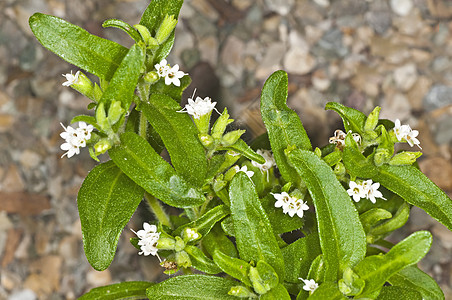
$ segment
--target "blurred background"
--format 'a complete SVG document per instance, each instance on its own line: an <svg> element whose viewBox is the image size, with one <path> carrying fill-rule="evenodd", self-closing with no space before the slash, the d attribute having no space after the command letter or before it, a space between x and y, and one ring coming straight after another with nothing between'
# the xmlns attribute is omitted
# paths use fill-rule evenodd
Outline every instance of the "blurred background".
<svg viewBox="0 0 452 300"><path fill-rule="evenodd" d="M259 94L265 80L274 70L283 69L289 73L289 106L298 112L315 146L325 145L341 123L338 115L323 110L327 101L337 101L368 113L377 105L382 106L381 117L401 120L420 132L419 137L424 154L419 161L422 171L450 195L452 191L451 143L452 135L452 1L442 0L186 0L182 8L173 51L168 60L171 65L177 64L192 76L198 95L212 97L221 107L227 106L240 127L248 129L248 140L264 131L259 114ZM60 75L78 70L42 47L32 35L27 20L35 11L59 16L96 34L130 47L132 40L118 29L102 29L101 24L106 18L119 18L131 24L137 24L150 0L0 0L0 299L74 299L94 287L126 280L163 280L156 257L141 257L127 241L133 234L128 228L139 229L143 219L150 217L144 213L137 213L122 234L117 254L110 268L102 272L93 271L84 256L75 197L83 179L95 164L85 148L79 156L61 159L60 122L67 125L73 116L87 113L86 107L89 101L74 91L61 85L66 80ZM452 233L418 209L413 209L407 227L391 236L392 241L401 240L413 231L424 229L434 232L434 242L429 254L418 265L439 282L448 299L452 299L452 252Z"/></svg>

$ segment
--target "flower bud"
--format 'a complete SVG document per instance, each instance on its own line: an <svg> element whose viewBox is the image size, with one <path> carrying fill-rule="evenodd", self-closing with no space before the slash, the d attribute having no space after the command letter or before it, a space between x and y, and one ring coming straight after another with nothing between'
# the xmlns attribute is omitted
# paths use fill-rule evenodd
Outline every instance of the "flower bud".
<svg viewBox="0 0 452 300"><path fill-rule="evenodd" d="M107 115L105 110L105 106L104 102L102 102L97 105L97 106L95 115L97 123L100 127L104 131L110 127L107 120Z"/></svg>
<svg viewBox="0 0 452 300"><path fill-rule="evenodd" d="M208 134L198 134L198 137L204 147L208 148L214 144L214 140L212 136Z"/></svg>
<svg viewBox="0 0 452 300"><path fill-rule="evenodd" d="M175 239L176 240L175 243L174 250L177 252L182 251L185 247L186 245L184 241L178 236L176 236Z"/></svg>
<svg viewBox="0 0 452 300"><path fill-rule="evenodd" d="M175 256L177 265L181 267L188 268L192 266L192 263L188 253L182 250L183 251L177 252L176 252Z"/></svg>
<svg viewBox="0 0 452 300"><path fill-rule="evenodd" d="M240 169L238 166L235 166L231 168L225 173L224 178L225 181L231 181L234 176Z"/></svg>
<svg viewBox="0 0 452 300"><path fill-rule="evenodd" d="M340 176L347 174L346 173L346 169L343 163L342 162L338 162L335 166L333 172L334 170L335 175Z"/></svg>
<svg viewBox="0 0 452 300"><path fill-rule="evenodd" d="M147 73L143 77L145 81L151 84L153 84L158 81L160 77L156 71L152 71Z"/></svg>
<svg viewBox="0 0 452 300"><path fill-rule="evenodd" d="M212 185L213 190L216 192L220 191L221 190L227 186L227 181L221 180L222 179L218 179L214 180L214 181Z"/></svg>
<svg viewBox="0 0 452 300"><path fill-rule="evenodd" d="M171 34L175 27L178 21L179 20L175 19L173 15L167 16L169 15L166 15L157 31L155 38L160 45L166 41Z"/></svg>
<svg viewBox="0 0 452 300"><path fill-rule="evenodd" d="M227 147L232 145L236 143L239 139L245 132L245 130L237 130L226 133L222 138L221 141L222 146Z"/></svg>
<svg viewBox="0 0 452 300"><path fill-rule="evenodd" d="M94 100L93 85L90 79L83 73L79 71L78 70L79 75L78 76L78 80L71 85L70 84L71 87L87 97Z"/></svg>
<svg viewBox="0 0 452 300"><path fill-rule="evenodd" d="M229 115L226 107L223 112L212 127L212 137L215 139L221 139L226 129L226 126L234 121L233 119L229 119Z"/></svg>
<svg viewBox="0 0 452 300"><path fill-rule="evenodd" d="M157 246L158 249L167 250L174 250L176 246L176 242L174 239L167 237L160 237L158 241Z"/></svg>
<svg viewBox="0 0 452 300"><path fill-rule="evenodd" d="M412 152L406 151L396 154L394 157L393 156L389 162L390 165L410 165L417 161L415 160L422 155L422 152Z"/></svg>
<svg viewBox="0 0 452 300"><path fill-rule="evenodd" d="M228 295L234 296L239 298L243 298L250 299L257 298L257 295L252 292L251 290L244 286L234 286L229 290Z"/></svg>
<svg viewBox="0 0 452 300"><path fill-rule="evenodd" d="M94 145L95 155L103 154L104 153L110 149L112 148L112 144L110 140L107 138L103 138L100 140Z"/></svg>
<svg viewBox="0 0 452 300"><path fill-rule="evenodd" d="M126 109L122 108L121 103L120 101L113 101L110 105L108 112L108 120L111 126L117 123L124 113Z"/></svg>
<svg viewBox="0 0 452 300"><path fill-rule="evenodd" d="M378 106L374 108L374 109L369 115L365 122L364 127L364 131L373 131L376 127L378 123L379 119L379 114L381 109L382 108Z"/></svg>
<svg viewBox="0 0 452 300"><path fill-rule="evenodd" d="M201 238L201 236L195 228L186 228L183 230L182 237L185 243L191 242L197 240Z"/></svg>

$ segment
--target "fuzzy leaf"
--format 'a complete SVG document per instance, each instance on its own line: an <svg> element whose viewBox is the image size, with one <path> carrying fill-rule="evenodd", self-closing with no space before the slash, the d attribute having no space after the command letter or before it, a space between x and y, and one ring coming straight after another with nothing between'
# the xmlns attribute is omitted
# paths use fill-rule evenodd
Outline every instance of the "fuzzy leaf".
<svg viewBox="0 0 452 300"><path fill-rule="evenodd" d="M77 202L82 228L83 242L86 256L91 265L97 270L105 270L110 264L113 259L121 232L135 211L143 197L144 190L131 180L111 161L96 166L88 175L85 179L79 191Z"/></svg>
<svg viewBox="0 0 452 300"><path fill-rule="evenodd" d="M173 232L173 236L180 235L185 228L189 228L196 229L198 233L204 236L208 234L214 225L225 217L230 213L229 209L224 205L218 205L210 210L194 221L183 225L178 228Z"/></svg>
<svg viewBox="0 0 452 300"><path fill-rule="evenodd" d="M128 282L125 282L104 286L91 289L89 292L77 299L79 300L123 300L142 299L146 297L146 289L153 285L153 283L141 281L132 281Z"/></svg>
<svg viewBox="0 0 452 300"><path fill-rule="evenodd" d="M180 208L197 206L202 204L205 200L201 192L187 183L184 179L180 177L168 163L162 159L148 143L141 137L131 132L126 132L121 135L121 144L109 150L109 154L112 159L119 168L136 183L142 187L151 194L169 205Z"/></svg>
<svg viewBox="0 0 452 300"><path fill-rule="evenodd" d="M359 134L362 135L367 117L361 112L355 109L348 107L336 102L328 102L325 107L326 110L333 110L337 112L341 117L343 119L344 127L347 133L350 130Z"/></svg>
<svg viewBox="0 0 452 300"><path fill-rule="evenodd" d="M190 257L191 262L193 267L198 270L208 274L217 274L221 272L222 270L210 259L202 252L202 250L195 246L189 245L187 245L184 249L184 251L186 251Z"/></svg>
<svg viewBox="0 0 452 300"><path fill-rule="evenodd" d="M336 283L330 282L326 282L322 284L321 284L308 299L311 300L323 300L327 299L330 300L345 300L349 298L345 297L339 289Z"/></svg>
<svg viewBox="0 0 452 300"><path fill-rule="evenodd" d="M423 298L421 294L415 290L407 288L405 288L394 286L384 286L381 291L377 298L377 300L391 300L395 299L402 300L422 300Z"/></svg>
<svg viewBox="0 0 452 300"><path fill-rule="evenodd" d="M291 299L289 294L286 288L281 284L279 284L274 288L269 291L265 294L261 295L260 300L289 300Z"/></svg>
<svg viewBox="0 0 452 300"><path fill-rule="evenodd" d="M228 256L222 252L217 250L213 254L213 259L215 263L222 271L231 276L235 278L247 286L252 286L251 282L249 278L250 264L244 260Z"/></svg>
<svg viewBox="0 0 452 300"><path fill-rule="evenodd" d="M124 57L127 53L128 49L114 42L92 35L83 29L65 21L60 18L39 13L36 13L30 17L29 22L30 27L33 33L42 45L59 56L66 61L79 67L97 76L106 80L110 80Z"/></svg>

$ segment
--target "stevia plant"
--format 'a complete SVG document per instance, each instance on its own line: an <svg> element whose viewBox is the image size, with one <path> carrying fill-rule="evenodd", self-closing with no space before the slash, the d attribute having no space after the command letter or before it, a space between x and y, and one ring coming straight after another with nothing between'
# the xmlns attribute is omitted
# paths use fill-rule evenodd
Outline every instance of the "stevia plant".
<svg viewBox="0 0 452 300"><path fill-rule="evenodd" d="M80 189L77 202L82 227L84 250L89 263L97 270L105 270L113 260L120 234L144 198L156 218L144 223L130 242L145 256L152 255L159 259L164 273L174 275L162 282L126 282L93 289L79 299L350 299L444 299L444 295L435 281L416 266L432 245L432 235L426 231L415 232L395 245L384 239L406 223L412 206L417 206L452 230L452 200L417 169L416 160L422 152L403 151L396 153L393 146L398 142L420 147L417 131L397 121L379 119L380 108L376 107L368 116L357 110L332 102L325 106L342 116L345 131L337 130L325 147L313 148L297 114L286 106L288 79L286 72L277 71L268 78L262 90L261 115L268 132L248 146L241 138L243 130L226 130L232 121L226 108L211 126L210 120L216 104L211 99L192 96L185 107L180 106L183 91L190 83L190 77L176 65L170 66L166 60L174 41L174 30L183 0L152 0L138 24L133 26L116 19L106 20L102 26L123 29L136 43L128 49L116 43L93 35L57 17L36 13L30 19L30 27L42 45L70 63L99 78L94 84L82 71L66 74L64 83L92 100L87 109L94 110L94 116L83 115L74 117L70 123L78 123L78 128L63 125L61 149L68 158L80 153L81 148L87 147L93 159L106 152L111 160L100 163L88 174ZM165 148L170 155L171 164L159 156ZM177 215L167 215L167 206L179 208ZM285 234L291 232L295 241L289 242Z"/></svg>

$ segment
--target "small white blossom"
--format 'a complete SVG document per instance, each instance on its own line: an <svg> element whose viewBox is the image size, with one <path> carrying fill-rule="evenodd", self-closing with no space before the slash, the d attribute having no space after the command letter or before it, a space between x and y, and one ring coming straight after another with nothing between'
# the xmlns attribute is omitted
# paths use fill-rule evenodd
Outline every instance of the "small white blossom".
<svg viewBox="0 0 452 300"><path fill-rule="evenodd" d="M71 86L72 84L76 84L78 83L80 71L77 71L74 76L72 73L72 71L71 69L71 73L63 74L61 75L66 78L67 81L62 84L64 86Z"/></svg>
<svg viewBox="0 0 452 300"><path fill-rule="evenodd" d="M235 167L237 171L237 173L240 172L244 172L250 179L254 174L254 172L252 171L248 171L247 166L245 165L240 168L237 166L235 166Z"/></svg>
<svg viewBox="0 0 452 300"><path fill-rule="evenodd" d="M378 189L380 187L380 183L376 182L375 183L370 179L365 181L360 184L353 181L350 181L349 186L350 187L347 191L350 196L352 196L354 201L358 202L362 199L369 199L372 203L376 203L376 198L380 198L384 200L386 200Z"/></svg>
<svg viewBox="0 0 452 300"><path fill-rule="evenodd" d="M301 280L302 280L304 284L303 289L303 290L311 292L310 293L310 294L314 292L318 287L319 286L318 283L316 283L314 279L309 279L311 280L301 278L297 278Z"/></svg>
<svg viewBox="0 0 452 300"><path fill-rule="evenodd" d="M156 69L159 76L160 77L165 77L167 76L170 69L170 68L169 64L168 64L166 59L162 59L159 63L155 65L155 69Z"/></svg>
<svg viewBox="0 0 452 300"><path fill-rule="evenodd" d="M199 233L195 230L191 228L188 228L186 231L187 238L190 240L195 240L199 238Z"/></svg>
<svg viewBox="0 0 452 300"><path fill-rule="evenodd" d="M177 64L168 70L166 77L165 75L165 84L168 85L174 84L176 86L180 86L180 79L187 74L179 70L179 65Z"/></svg>
<svg viewBox="0 0 452 300"><path fill-rule="evenodd" d="M211 98L206 96L203 100L200 96L196 97L195 101L194 102L192 98L188 98L188 104L185 105L184 109L179 111L180 112L186 112L190 115L192 115L195 119L199 119L200 117L209 113L214 109L215 109L216 102L211 102Z"/></svg>
<svg viewBox="0 0 452 300"><path fill-rule="evenodd" d="M254 161L251 161L252 165L258 168L263 172L267 171L272 167L276 165L276 163L271 151L267 150L259 149L255 152L260 155L265 159L265 163L264 164L260 164Z"/></svg>
<svg viewBox="0 0 452 300"><path fill-rule="evenodd" d="M416 137L418 136L419 132L416 130L412 130L410 126L408 125L401 125L400 119L396 119L394 128L393 129L394 132L398 141L406 141L411 147L415 145L422 149L420 146L420 142Z"/></svg>
<svg viewBox="0 0 452 300"><path fill-rule="evenodd" d="M349 189L347 191L348 195L353 197L353 199L355 202L359 202L361 198L365 198L366 197L365 192L363 186L353 181L350 181L349 185Z"/></svg>
<svg viewBox="0 0 452 300"><path fill-rule="evenodd" d="M285 214L289 214L290 217L293 217L296 213L301 219L304 215L304 210L309 210L309 206L301 199L295 198L297 197L291 197L287 192L283 192L281 193L272 193L272 194L277 201L275 203L275 207L282 207L283 209L283 213Z"/></svg>
<svg viewBox="0 0 452 300"><path fill-rule="evenodd" d="M140 250L139 255L143 254L143 255L147 256L149 255L158 256L157 251L158 253L157 245L159 238L160 234L161 233L157 232L157 227L146 222L144 222L143 225L143 229L136 232L132 230L137 236L140 240L139 239L138 245L140 246Z"/></svg>
<svg viewBox="0 0 452 300"><path fill-rule="evenodd" d="M86 142L91 138L91 133L94 128L92 125L88 125L84 122L79 122L79 127L76 129L70 126L65 127L62 123L59 124L66 130L59 135L66 141L59 147L63 150L67 152L62 155L63 158L66 154L69 158L76 154L80 154L80 148L86 146Z"/></svg>

